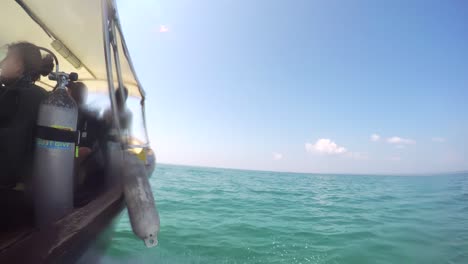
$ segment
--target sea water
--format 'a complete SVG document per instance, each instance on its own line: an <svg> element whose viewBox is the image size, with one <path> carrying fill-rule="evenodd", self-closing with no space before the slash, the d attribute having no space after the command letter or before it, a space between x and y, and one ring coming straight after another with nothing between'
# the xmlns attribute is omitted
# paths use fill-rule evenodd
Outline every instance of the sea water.
<svg viewBox="0 0 468 264"><path fill-rule="evenodd" d="M126 212L119 218L111 244L102 263L359 263L468 263L468 173L425 176L391 176L303 174L234 170L165 165L159 165L150 181L152 185L160 214L161 228L158 248L145 249L143 242L133 235Z"/></svg>

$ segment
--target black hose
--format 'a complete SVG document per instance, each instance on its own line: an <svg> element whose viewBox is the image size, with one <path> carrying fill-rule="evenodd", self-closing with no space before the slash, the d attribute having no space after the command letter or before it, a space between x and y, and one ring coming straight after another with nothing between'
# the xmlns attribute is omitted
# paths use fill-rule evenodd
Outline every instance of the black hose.
<svg viewBox="0 0 468 264"><path fill-rule="evenodd" d="M46 48L42 47L40 47L38 46L39 49L44 51L50 54L53 58L55 62L55 71L58 72L59 70L59 64L58 59L54 53L50 50ZM53 91L55 91L56 90L58 86L58 81L57 84L54 86Z"/></svg>
<svg viewBox="0 0 468 264"><path fill-rule="evenodd" d="M56 72L58 72L59 66L58 58L56 56L52 51L46 48L40 47L38 46L39 49L44 51L48 53L54 58L55 64Z"/></svg>

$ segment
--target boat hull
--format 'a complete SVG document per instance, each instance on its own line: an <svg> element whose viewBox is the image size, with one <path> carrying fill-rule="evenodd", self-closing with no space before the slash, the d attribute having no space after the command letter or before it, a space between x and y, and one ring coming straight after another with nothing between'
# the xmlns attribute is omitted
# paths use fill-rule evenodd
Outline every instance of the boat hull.
<svg viewBox="0 0 468 264"><path fill-rule="evenodd" d="M80 208L76 209L70 214L56 222L39 230L32 230L29 234L25 234L9 247L5 248L0 251L0 263L75 263L87 252L101 234L108 230L114 220L124 208L124 201L121 188L116 187L102 194L99 198Z"/></svg>

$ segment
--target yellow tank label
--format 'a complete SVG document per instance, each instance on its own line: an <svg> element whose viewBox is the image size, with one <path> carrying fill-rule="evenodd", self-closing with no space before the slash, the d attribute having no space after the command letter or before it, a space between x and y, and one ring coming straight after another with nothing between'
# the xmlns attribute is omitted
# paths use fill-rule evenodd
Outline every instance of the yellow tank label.
<svg viewBox="0 0 468 264"><path fill-rule="evenodd" d="M73 131L73 129L69 127L67 127L56 125L52 125L51 127L58 129L70 131Z"/></svg>

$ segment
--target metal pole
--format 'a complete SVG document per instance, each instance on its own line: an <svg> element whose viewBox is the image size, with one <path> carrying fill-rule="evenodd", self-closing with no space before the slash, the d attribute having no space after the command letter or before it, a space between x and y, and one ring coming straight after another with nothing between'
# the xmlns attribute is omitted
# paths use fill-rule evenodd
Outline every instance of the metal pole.
<svg viewBox="0 0 468 264"><path fill-rule="evenodd" d="M122 107L125 108L126 102L124 92L124 84L123 82L121 69L120 60L117 41L114 20L110 20L110 25L112 36L113 37L111 42L113 54L114 56L114 62L118 79L119 95L122 103ZM128 146L128 136L129 132L127 128L123 128L121 131L121 134L123 130L123 133L125 137L124 144L125 142L125 147ZM114 18L115 13L113 13L112 17ZM116 12L113 9L112 12ZM125 109L121 109L122 112Z"/></svg>
<svg viewBox="0 0 468 264"><path fill-rule="evenodd" d="M103 35L104 51L106 66L107 77L108 87L111 104L111 108L113 116L113 121L118 131L119 142L121 138L120 127L120 122L116 105L115 91L113 81L112 63L112 59L110 53L110 45L109 26L108 21L109 23L108 5L107 0L101 0L102 16L102 23Z"/></svg>
<svg viewBox="0 0 468 264"><path fill-rule="evenodd" d="M115 8L115 12L114 21L118 31L121 37L121 41L122 45L123 53L127 60L131 70L137 83L138 88L141 96L142 97L140 102L141 106L141 110L143 119L143 123L145 135L146 145L149 146L150 144L147 127L146 116L145 108L146 94L139 80L132 62L128 49L126 45L125 38L123 37L123 33L119 18L118 11L116 7L116 1L112 0Z"/></svg>
<svg viewBox="0 0 468 264"><path fill-rule="evenodd" d="M117 29L121 37L122 45L124 54L127 60L134 77L137 82L137 86L139 90L141 97L140 103L141 105L141 109L143 120L143 124L145 135L146 145L149 146L150 142L148 134L145 109L146 94L137 76L130 57L123 37L123 33L118 20L116 20L116 23Z"/></svg>

